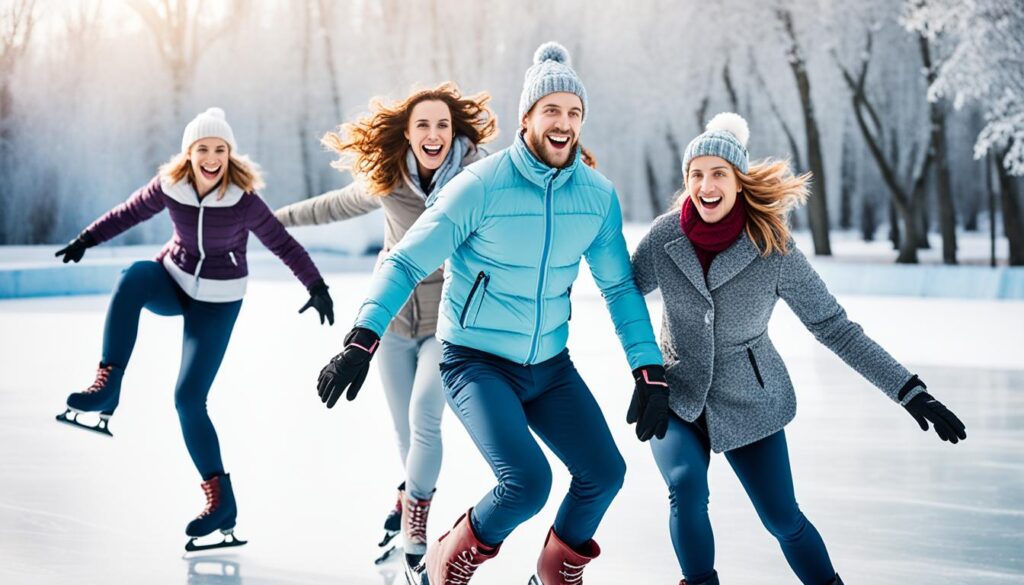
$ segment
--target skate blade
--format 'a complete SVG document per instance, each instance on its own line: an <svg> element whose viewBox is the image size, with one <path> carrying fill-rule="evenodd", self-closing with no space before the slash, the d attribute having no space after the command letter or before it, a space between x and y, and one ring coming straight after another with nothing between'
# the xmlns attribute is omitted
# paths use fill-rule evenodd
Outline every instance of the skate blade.
<svg viewBox="0 0 1024 585"><path fill-rule="evenodd" d="M381 565L391 560L397 556L397 554L401 552L401 549L393 545L386 550L379 557L374 560L374 565Z"/></svg>
<svg viewBox="0 0 1024 585"><path fill-rule="evenodd" d="M381 541L379 542L377 546L382 548L386 546L398 535L400 531L396 530L394 531L390 530L386 530L385 534Z"/></svg>
<svg viewBox="0 0 1024 585"><path fill-rule="evenodd" d="M65 412L56 416L56 421L112 438L114 438L108 427L110 415L99 414L99 422L95 425L89 425L82 423L77 420L81 412L68 408Z"/></svg>
<svg viewBox="0 0 1024 585"><path fill-rule="evenodd" d="M421 562L414 566L410 566L408 563L404 563L404 572L407 585L430 585L427 574L425 565Z"/></svg>
<svg viewBox="0 0 1024 585"><path fill-rule="evenodd" d="M197 553L205 551L217 550L242 546L248 543L246 541L238 539L233 533L233 530L222 531L224 538L219 542L204 544L197 544L196 541L201 537L191 537L185 546L186 556L190 553Z"/></svg>

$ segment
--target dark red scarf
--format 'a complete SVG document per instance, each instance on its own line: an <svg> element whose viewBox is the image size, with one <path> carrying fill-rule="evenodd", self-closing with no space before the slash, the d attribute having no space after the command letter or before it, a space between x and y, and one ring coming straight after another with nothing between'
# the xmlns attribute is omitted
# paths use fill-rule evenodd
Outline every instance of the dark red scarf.
<svg viewBox="0 0 1024 585"><path fill-rule="evenodd" d="M738 239L745 226L747 215L743 198L738 194L734 206L722 220L712 224L706 223L700 216L692 199L688 197L682 206L681 215L681 228L693 245L698 259L706 277L714 257L720 252L725 250Z"/></svg>

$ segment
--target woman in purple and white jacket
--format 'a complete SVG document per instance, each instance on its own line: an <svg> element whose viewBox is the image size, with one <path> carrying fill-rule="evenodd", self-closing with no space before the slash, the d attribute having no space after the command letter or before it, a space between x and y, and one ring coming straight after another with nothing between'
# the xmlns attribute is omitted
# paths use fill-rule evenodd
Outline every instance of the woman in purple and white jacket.
<svg viewBox="0 0 1024 585"><path fill-rule="evenodd" d="M175 391L175 402L187 448L202 478L207 501L206 509L187 526L187 551L199 548L193 540L219 530L227 537L212 547L245 544L231 535L236 516L236 507L229 476L224 472L217 436L206 409L206 399L225 352L247 285L246 247L250 230L291 269L311 295L301 312L311 307L318 311L322 325L325 319L333 324L333 309L327 286L306 251L287 232L255 190L263 185L256 165L238 154L234 136L220 108L210 108L189 122L183 134L181 152L160 168L159 175L125 201L91 224L74 240L56 254L65 262L81 260L86 249L106 241L166 209L169 213L175 231L154 261L138 261L125 270L114 291L106 318L102 355L95 382L84 391L72 393L67 400L67 411L56 418L61 421L109 435L107 423L118 404L122 379L136 341L140 314L143 307L161 316L182 316L184 320L183 357ZM93 427L76 421L81 412L99 412L100 421Z"/></svg>

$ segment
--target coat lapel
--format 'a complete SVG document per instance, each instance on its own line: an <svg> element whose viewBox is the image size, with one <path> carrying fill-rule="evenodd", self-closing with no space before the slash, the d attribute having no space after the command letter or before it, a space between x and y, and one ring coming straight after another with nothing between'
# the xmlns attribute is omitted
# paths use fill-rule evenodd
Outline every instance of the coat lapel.
<svg viewBox="0 0 1024 585"><path fill-rule="evenodd" d="M665 243L664 248L668 255L703 297L710 303L712 299L701 266L691 243L685 235Z"/></svg>
<svg viewBox="0 0 1024 585"><path fill-rule="evenodd" d="M740 237L728 248L714 257L709 269L707 281L709 289L713 291L733 278L756 258L759 253L756 247L745 232L741 232Z"/></svg>

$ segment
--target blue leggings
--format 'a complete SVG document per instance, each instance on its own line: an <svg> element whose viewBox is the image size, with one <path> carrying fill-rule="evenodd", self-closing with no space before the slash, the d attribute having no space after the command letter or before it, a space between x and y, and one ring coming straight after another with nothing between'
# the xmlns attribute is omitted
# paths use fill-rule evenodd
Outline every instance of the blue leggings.
<svg viewBox="0 0 1024 585"><path fill-rule="evenodd" d="M206 399L227 347L242 301L219 303L198 301L188 297L171 278L162 265L154 261L141 261L133 264L124 271L114 291L108 310L105 324L102 362L127 368L137 337L140 314L143 307L160 316L184 316L184 329L181 364L175 390L175 403L186 445L196 467L205 481L223 472L218 437L206 410Z"/></svg>
<svg viewBox="0 0 1024 585"><path fill-rule="evenodd" d="M557 534L570 547L579 547L592 538L604 514L624 481L625 463L613 441L602 412L572 363L567 349L557 356L539 364L524 366L478 350L445 343L442 350L441 375L448 404L465 427L497 478L498 484L477 503L471 516L472 526L478 538L486 544L498 545L520 524L539 512L546 502L552 484L552 473L543 452L531 434L531 429L569 469L572 479L568 493L563 500L552 526Z"/></svg>
<svg viewBox="0 0 1024 585"><path fill-rule="evenodd" d="M835 573L821 536L800 510L795 498L785 433L781 430L774 434L749 445L725 452L725 456L744 488L763 524L778 541L788 563L803 584L824 585L834 581ZM709 491L707 477L710 455L708 439L703 427L684 421L672 414L666 436L663 440L652 439L651 444L656 462L668 486L671 511L669 528L672 541L683 574L690 581L699 583L711 577L714 572L714 540L708 514Z"/></svg>

